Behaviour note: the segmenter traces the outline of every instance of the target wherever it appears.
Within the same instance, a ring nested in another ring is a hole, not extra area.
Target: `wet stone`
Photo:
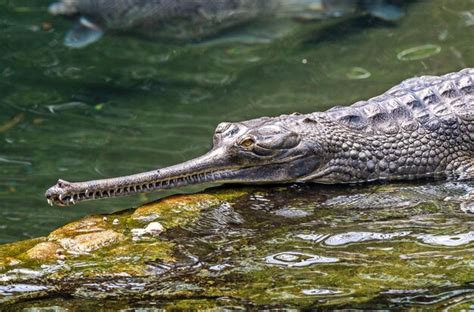
[[[101,248],[109,246],[125,240],[125,236],[124,235],[111,230],[103,231],[85,234],[80,234],[73,238],[63,238],[58,241],[60,245],[70,253],[77,254],[89,253],[89,252],[97,250]]]
[[[52,261],[57,260],[59,255],[58,251],[62,250],[61,246],[58,243],[54,242],[43,242],[36,245],[32,248],[27,251],[26,253],[28,257],[29,258],[35,260],[49,262],[47,261]]]
[[[168,302],[174,306],[206,299],[206,304],[198,307],[213,308],[221,300],[227,305],[233,297],[257,307],[289,305],[299,308],[316,307],[332,310],[346,303],[358,308],[378,306],[386,308],[393,306],[393,300],[403,300],[404,296],[417,295],[416,290],[427,289],[426,295],[436,296],[438,288],[446,299],[449,291],[459,291],[472,280],[468,273],[473,257],[469,248],[473,242],[472,230],[469,226],[470,213],[464,211],[474,184],[463,182],[431,182],[418,184],[410,183],[353,185],[342,187],[306,184],[241,188],[222,187],[195,194],[174,196],[116,214],[88,217],[65,226],[47,237],[0,246],[0,303],[19,311],[30,304],[44,301],[51,305],[58,298],[68,298],[67,302],[87,299],[108,304],[119,298],[120,302]],[[391,289],[400,291],[384,294]],[[27,294],[28,301],[21,300]]]

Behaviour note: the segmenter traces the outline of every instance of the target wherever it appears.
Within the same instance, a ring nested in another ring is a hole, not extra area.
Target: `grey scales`
[[[264,117],[241,122],[218,124],[213,140],[213,148],[204,155],[177,165],[128,176],[74,183],[61,180],[45,192],[49,204],[68,205],[87,200],[115,197],[150,191],[180,187],[193,184],[214,183],[260,184],[313,182],[329,184],[423,179],[474,179],[474,68],[467,68],[460,71],[440,76],[425,76],[408,79],[379,96],[344,107],[335,107],[325,112],[284,115],[277,117]]]

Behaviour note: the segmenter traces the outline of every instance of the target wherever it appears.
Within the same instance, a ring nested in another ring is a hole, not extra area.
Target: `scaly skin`
[[[61,180],[46,192],[47,201],[61,205],[67,205],[86,200],[112,197],[202,183],[245,183],[249,184],[311,182],[331,184],[340,183],[353,183],[388,180],[410,180],[422,178],[443,178],[472,179],[474,175],[474,69],[468,69],[438,77],[430,76],[408,79],[380,96],[345,107],[336,107],[325,112],[285,115],[273,118],[265,117],[237,123],[221,123],[216,129],[213,149],[205,155],[178,165],[129,176],[84,182],[72,183]]]

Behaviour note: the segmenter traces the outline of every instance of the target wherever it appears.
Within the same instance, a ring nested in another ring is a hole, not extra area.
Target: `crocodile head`
[[[122,196],[137,193],[204,183],[228,183],[249,184],[272,183],[285,183],[297,181],[312,173],[320,166],[321,156],[318,150],[318,144],[313,141],[309,142],[297,133],[287,128],[283,123],[272,121],[268,117],[239,123],[220,123],[215,132],[212,149],[202,156],[177,165],[133,175],[108,179],[74,183],[61,180],[46,192],[46,196],[50,204],[67,205],[86,200]]]

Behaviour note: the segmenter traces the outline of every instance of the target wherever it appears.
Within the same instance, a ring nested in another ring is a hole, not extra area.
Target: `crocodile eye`
[[[252,148],[255,143],[254,139],[250,138],[246,138],[240,142],[239,145],[246,149],[248,149]]]

